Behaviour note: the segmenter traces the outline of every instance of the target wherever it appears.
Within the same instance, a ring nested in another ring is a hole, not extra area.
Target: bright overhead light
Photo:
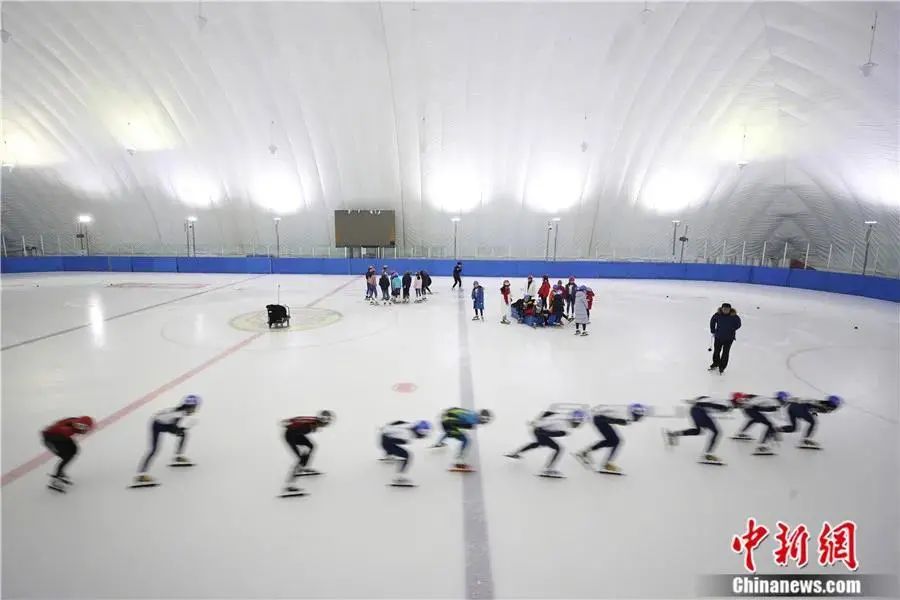
[[[277,216],[273,218],[273,221],[278,222],[280,222],[282,220],[281,217],[277,217]]]
[[[266,169],[259,172],[253,179],[250,191],[253,202],[270,213],[282,214],[297,212],[303,204],[303,191],[297,174],[279,165],[279,168]]]
[[[455,223],[457,223],[461,221],[461,218],[459,217],[452,217],[450,220]]]
[[[475,170],[462,165],[441,165],[425,176],[425,187],[426,197],[431,204],[443,212],[451,213],[465,213],[475,210],[482,201],[481,185]]]
[[[749,164],[749,161],[745,160],[738,160],[736,164],[739,169],[743,169],[745,167]]]
[[[78,222],[84,224],[92,222],[93,220],[92,216],[90,215],[83,214],[78,216]]]
[[[553,217],[552,220],[554,222],[560,222],[561,220],[561,218],[559,217]]]
[[[672,220],[672,222],[675,226],[676,225],[680,224],[680,220]]]
[[[664,169],[649,176],[646,183],[640,191],[640,202],[649,209],[663,214],[676,212],[700,202],[703,198],[709,184],[709,180],[691,169],[686,170]]]
[[[873,220],[871,221],[865,221],[864,224],[869,225],[875,225],[879,222]]]
[[[189,216],[185,219],[189,222],[193,223],[197,221],[197,217],[195,216]]]
[[[538,168],[533,175],[529,176],[526,184],[525,195],[525,204],[533,210],[545,213],[555,213],[567,210],[579,202],[583,181],[583,174],[570,167],[551,168]]]

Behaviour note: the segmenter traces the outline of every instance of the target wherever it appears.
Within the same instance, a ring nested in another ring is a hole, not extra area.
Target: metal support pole
[[[741,264],[745,264],[745,256],[746,244],[746,240],[744,240],[742,244],[741,259]]]
[[[685,245],[688,240],[687,235],[688,229],[688,225],[685,225],[681,239],[680,263],[683,263],[684,257]]]
[[[865,245],[863,266],[862,270],[862,274],[866,275],[868,257],[871,238],[872,231],[874,226],[875,222],[866,222],[867,228],[865,236]]]
[[[5,239],[5,236],[1,236],[0,239],[2,239],[2,245],[3,255],[4,257],[8,257],[7,251],[7,247]]]
[[[189,221],[184,221],[184,227],[186,238],[186,256],[190,258],[190,230],[189,232],[190,225]]]
[[[877,274],[879,255],[880,246],[876,245],[875,248],[875,257],[873,267],[873,273]]]
[[[767,241],[764,241],[762,252],[760,260],[760,266],[762,266],[767,263],[766,255]]]
[[[782,268],[786,268],[787,266],[787,258],[788,244],[786,241],[785,244],[782,263]]]
[[[45,254],[45,248],[43,234],[40,234],[40,235],[41,255],[44,256]]]
[[[458,221],[454,221],[454,258],[458,260]]]
[[[280,259],[280,238],[279,225],[280,219],[276,219],[275,222],[276,249],[276,257]]]
[[[849,271],[853,272],[855,265],[855,243],[852,247],[852,248],[849,266]]]
[[[677,228],[680,221],[676,220],[672,220],[673,225],[672,248],[672,259],[674,263],[676,252],[676,244]]]
[[[808,263],[810,248],[810,244],[808,241],[805,256],[803,269],[806,270],[808,267]]]
[[[722,264],[724,264],[726,259],[727,245],[727,240],[723,240],[722,257]]]
[[[191,228],[191,241],[193,249],[193,256],[196,257],[196,245],[195,228],[195,224],[191,222],[190,230]]]
[[[548,223],[547,227],[547,231],[545,249],[545,261],[549,261],[549,250],[550,234],[552,230],[552,223]]]
[[[708,263],[708,239],[704,241],[704,252],[703,256],[704,260],[704,263]]]
[[[828,254],[826,266],[826,270],[829,270],[832,257],[833,245],[834,244],[830,244]]]
[[[554,221],[554,240],[553,261],[555,262],[557,259],[558,237],[558,232],[559,220]]]
[[[22,248],[23,256],[27,257],[28,255],[28,249],[26,244],[26,240],[24,235],[21,236],[22,244]]]
[[[57,255],[62,255],[61,244],[61,234],[57,233]]]
[[[91,255],[90,254],[90,246],[89,229],[86,223],[84,229],[84,235],[85,251],[87,256]]]

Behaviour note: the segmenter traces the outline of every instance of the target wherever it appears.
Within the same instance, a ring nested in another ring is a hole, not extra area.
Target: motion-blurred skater
[[[822,413],[829,413],[835,411],[843,404],[843,400],[834,394],[822,399],[812,399],[790,398],[786,404],[790,424],[779,428],[779,432],[791,433],[797,430],[797,421],[802,420],[808,423],[806,432],[798,447],[804,449],[821,449],[820,445],[812,439],[817,423],[817,414]]]
[[[760,424],[764,426],[765,430],[755,451],[754,455],[769,455],[774,454],[773,448],[767,442],[779,440],[778,431],[768,416],[778,412],[789,397],[786,392],[779,391],[774,398],[750,394],[735,393],[734,396],[742,397],[741,408],[747,420],[738,433],[731,437],[735,440],[749,440],[753,438],[746,432],[755,424]]]
[[[73,437],[77,435],[85,435],[94,428],[94,420],[88,416],[61,419],[43,430],[42,435],[43,442],[49,451],[61,459],[55,471],[51,476],[50,488],[56,491],[65,492],[65,485],[71,485],[72,480],[67,477],[65,469],[78,453],[78,447]]]
[[[284,492],[289,493],[296,493],[302,491],[293,485],[297,477],[321,474],[309,466],[315,447],[309,435],[330,424],[334,421],[334,412],[327,410],[322,410],[315,416],[299,416],[286,419],[281,422],[285,429],[284,438],[289,448],[297,458],[296,464],[291,467],[285,483]]]
[[[451,289],[456,289],[458,285],[461,293],[463,291],[463,285],[461,277],[463,268],[462,262],[458,261],[454,267],[452,274],[454,283]]]
[[[200,397],[192,394],[184,397],[180,405],[174,408],[156,413],[151,423],[150,447],[139,468],[139,473],[135,478],[135,484],[149,484],[155,481],[147,472],[158,448],[160,435],[164,433],[174,434],[178,439],[177,451],[171,466],[190,466],[194,464],[183,454],[187,441],[187,430],[194,425],[194,420],[190,418],[197,410],[201,401]]]
[[[510,296],[511,292],[509,280],[504,280],[500,289],[501,297],[501,305],[502,313],[501,324],[511,324],[509,319],[511,307]]]
[[[431,425],[428,421],[422,420],[412,423],[406,421],[398,420],[385,425],[381,430],[381,446],[385,453],[381,460],[386,461],[399,459],[401,461],[397,473],[391,485],[403,487],[411,487],[415,485],[411,480],[403,475],[407,470],[411,461],[411,454],[404,446],[413,440],[427,437],[431,429]]]
[[[563,437],[581,425],[588,418],[584,405],[554,404],[547,410],[541,413],[535,420],[530,423],[535,441],[524,446],[520,449],[505,455],[510,458],[517,459],[521,458],[521,454],[540,447],[546,447],[552,449],[553,453],[544,470],[540,475],[548,477],[563,477],[562,473],[553,468],[562,453],[562,447],[553,439]]]
[[[465,460],[466,452],[470,441],[465,431],[473,429],[477,426],[490,423],[492,419],[492,413],[486,409],[478,411],[455,407],[444,411],[441,416],[442,436],[431,448],[440,448],[445,446],[448,438],[456,439],[460,442],[460,446],[454,470],[468,471],[472,468]]]
[[[596,443],[576,453],[575,457],[589,468],[595,468],[589,453],[608,447],[610,451],[601,471],[613,474],[622,474],[621,469],[612,462],[621,444],[621,440],[614,426],[626,426],[633,422],[638,422],[646,414],[646,407],[638,403],[634,403],[626,407],[598,405],[591,408],[592,421],[602,438]]]
[[[740,405],[741,399],[733,397],[731,401],[715,400],[707,396],[701,396],[685,401],[691,405],[690,414],[694,424],[693,428],[677,431],[664,430],[667,442],[671,446],[677,445],[678,438],[682,436],[696,436],[701,434],[704,429],[709,430],[710,434],[705,453],[701,461],[708,464],[725,464],[713,453],[719,434],[719,430],[714,419],[710,415],[709,411],[724,412],[729,412],[735,407]]]

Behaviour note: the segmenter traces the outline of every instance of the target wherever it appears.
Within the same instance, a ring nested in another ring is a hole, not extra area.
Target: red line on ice
[[[250,336],[230,347],[190,370],[185,372],[154,390],[123,407],[96,423],[93,434],[115,423],[175,387],[234,353],[261,336],[262,332]],[[2,475],[0,486],[5,486],[10,483],[29,473],[55,456],[51,453],[46,451]]]

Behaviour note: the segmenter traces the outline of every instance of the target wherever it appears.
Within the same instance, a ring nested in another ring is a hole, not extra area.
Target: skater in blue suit
[[[473,306],[475,314],[472,320],[479,320],[484,321],[484,290],[477,280],[475,281],[471,295],[473,302]]]

